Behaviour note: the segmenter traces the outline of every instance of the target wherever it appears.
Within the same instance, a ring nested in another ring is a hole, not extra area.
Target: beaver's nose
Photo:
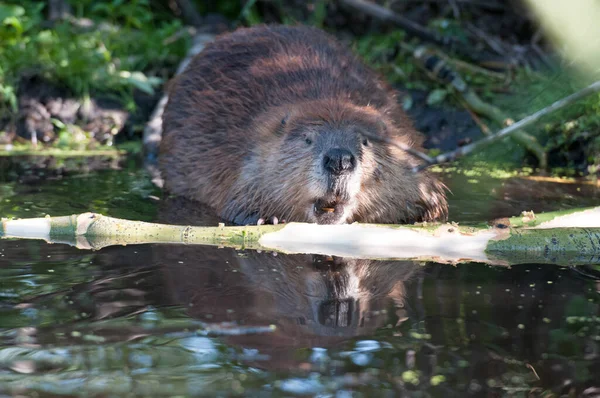
[[[354,299],[350,298],[351,299],[337,300],[335,299],[322,302],[319,306],[318,319],[320,324],[329,327],[338,328],[351,326],[353,321],[353,315],[355,307]]]
[[[323,165],[326,171],[332,174],[337,175],[353,171],[356,165],[356,160],[353,154],[349,150],[340,148],[335,148],[328,151],[324,156],[323,161]]]

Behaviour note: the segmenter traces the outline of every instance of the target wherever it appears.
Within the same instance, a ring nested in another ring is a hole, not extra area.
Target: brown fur
[[[443,185],[426,172],[413,173],[411,169],[419,163],[408,154],[385,142],[390,140],[420,148],[421,139],[397,102],[395,92],[335,40],[319,30],[306,27],[262,27],[239,30],[220,37],[193,60],[185,71],[173,82],[164,116],[164,132],[161,147],[161,169],[167,191],[205,203],[214,208],[224,219],[238,223],[256,222],[259,217],[324,223],[361,222],[402,223],[446,218],[447,208]],[[327,150],[340,147],[347,148],[356,156],[356,170],[350,175],[334,180],[323,172],[322,157]],[[334,200],[344,204],[341,210],[334,215],[315,216],[316,199]]]

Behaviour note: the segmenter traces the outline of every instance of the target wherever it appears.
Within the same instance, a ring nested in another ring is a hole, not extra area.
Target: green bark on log
[[[590,209],[565,211],[538,215],[527,214],[510,220],[510,225],[505,228],[482,226],[460,226],[456,224],[380,225],[369,224],[325,225],[294,223],[276,225],[199,227],[160,224],[118,219],[92,213],[85,213],[71,216],[16,220],[2,220],[0,235],[5,238],[45,239],[50,242],[70,244],[82,249],[98,249],[113,245],[158,243],[181,244],[198,244],[278,251],[285,253],[310,253],[363,258],[428,260],[453,263],[474,261],[505,265],[527,262],[547,263],[568,265],[600,263],[600,207]]]

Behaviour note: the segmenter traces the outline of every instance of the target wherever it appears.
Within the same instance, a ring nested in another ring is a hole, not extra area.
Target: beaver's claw
[[[273,225],[277,225],[279,223],[279,219],[275,216],[273,216],[269,219],[269,223]],[[256,223],[256,225],[261,225],[265,224],[265,219],[263,218],[259,218]],[[285,219],[280,222],[285,223]]]
[[[239,225],[260,225],[269,224],[276,225],[280,223],[285,223],[285,219],[280,221],[275,215],[269,218],[260,217],[255,213],[249,215],[245,214],[240,214],[233,219],[233,223]]]

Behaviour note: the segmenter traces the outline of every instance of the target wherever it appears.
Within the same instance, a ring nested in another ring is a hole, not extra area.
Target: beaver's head
[[[269,219],[274,216],[281,220],[311,222],[322,224],[338,224],[356,221],[390,223],[411,222],[439,218],[446,214],[446,203],[442,186],[428,174],[412,172],[417,161],[404,151],[393,145],[392,141],[411,146],[418,134],[413,130],[402,131],[378,110],[368,107],[359,107],[319,101],[299,105],[289,109],[284,107],[261,121],[259,137],[223,215],[235,221],[251,222],[259,218]],[[249,218],[241,220],[235,212]]]

